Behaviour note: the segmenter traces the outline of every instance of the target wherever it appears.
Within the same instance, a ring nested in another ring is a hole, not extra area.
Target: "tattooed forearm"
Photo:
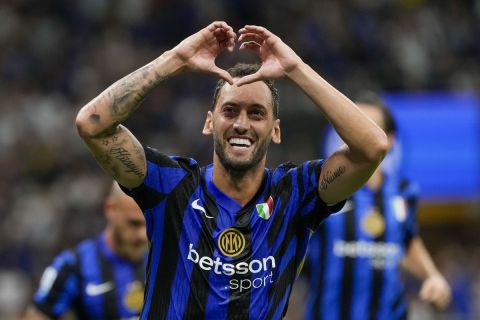
[[[113,135],[109,137],[102,140],[101,142],[103,146],[107,146],[107,147],[112,144],[114,144],[118,142],[118,137],[117,135]]]
[[[345,166],[340,166],[332,172],[333,171],[327,171],[320,182],[320,190],[324,190],[328,189],[329,185],[333,183],[335,179],[336,179],[342,175],[346,170]]]
[[[164,77],[160,76],[154,69],[153,63],[152,63],[145,66],[116,83],[114,89],[111,93],[113,97],[113,101],[110,107],[110,112],[113,119],[118,120],[118,119],[122,120],[128,117],[140,104],[148,93],[152,89],[160,82],[164,80]]]
[[[126,173],[132,173],[141,178],[144,176],[143,172],[131,159],[132,156],[128,150],[123,147],[112,147],[110,150],[110,155],[114,158],[118,160],[127,168]]]

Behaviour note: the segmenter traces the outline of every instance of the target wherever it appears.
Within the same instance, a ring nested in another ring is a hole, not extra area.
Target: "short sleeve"
[[[71,307],[73,302],[79,295],[79,282],[76,258],[73,252],[69,251],[65,251],[54,259],[53,263],[45,269],[41,278],[38,289],[33,297],[34,303],[38,310],[53,318],[57,318],[64,314]]]
[[[326,218],[331,214],[341,209],[346,201],[342,201],[332,206],[327,205],[319,196],[318,187],[318,183],[324,160],[310,160],[312,161],[307,161],[298,166],[290,168],[288,172],[291,185],[290,191],[292,196],[296,196],[298,203],[298,211],[307,228],[314,230]]]
[[[122,190],[134,198],[144,212],[149,209],[155,206],[171,193],[174,189],[189,173],[198,169],[198,165],[195,160],[188,158],[167,156],[152,147],[144,146],[147,163],[147,169],[146,176],[142,184],[136,188],[130,189],[122,187]]]

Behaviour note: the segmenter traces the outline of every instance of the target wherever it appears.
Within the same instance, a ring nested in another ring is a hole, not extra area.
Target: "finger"
[[[239,87],[243,85],[255,82],[261,80],[261,76],[259,72],[256,72],[256,73],[242,77],[234,82]]]
[[[214,66],[211,71],[212,71],[213,74],[215,74],[226,81],[231,85],[233,85],[233,79],[232,77],[227,71],[216,66]]]
[[[229,39],[227,48],[231,51],[234,47],[236,42],[237,36],[237,35],[230,26],[229,29],[227,31],[228,39]]]
[[[257,34],[261,36],[266,39],[267,38],[273,35],[272,33],[265,28],[260,26],[252,25],[247,25],[243,27],[245,28],[240,29],[239,32],[240,34],[253,33]]]
[[[258,56],[260,53],[260,51],[261,45],[256,42],[252,41],[248,41],[250,42],[246,42],[242,43],[239,49],[241,51],[245,50],[249,50],[255,52]]]
[[[252,33],[244,33],[239,36],[239,42],[243,42],[254,41],[260,44],[261,46],[264,42],[264,39],[260,36],[258,34]]]
[[[233,30],[226,22],[222,21],[213,21],[207,28],[211,31],[215,31],[213,30],[221,28],[225,29],[229,29],[229,28]]]
[[[219,43],[221,44],[231,52],[234,49],[235,45],[236,35],[230,27],[227,31],[227,29],[220,28],[222,29],[216,29],[213,33]]]

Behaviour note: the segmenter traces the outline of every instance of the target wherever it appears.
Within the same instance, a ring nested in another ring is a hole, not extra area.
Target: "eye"
[[[249,114],[251,118],[257,120],[261,120],[261,119],[265,118],[266,114],[264,110],[260,109],[254,109],[250,111]]]
[[[236,112],[236,110],[233,106],[227,105],[222,108],[222,113],[227,117],[231,117],[235,116]]]

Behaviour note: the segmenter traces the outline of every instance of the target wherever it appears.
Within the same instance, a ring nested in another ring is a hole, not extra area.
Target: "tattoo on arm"
[[[114,136],[111,136],[102,140],[102,145],[108,147],[109,145],[117,143],[118,139],[118,136],[116,135],[112,135]]]
[[[126,173],[132,173],[139,177],[143,177],[143,173],[141,169],[132,161],[130,152],[123,147],[119,146],[121,147],[112,147],[109,152],[112,156],[114,158],[118,160],[127,168]]]
[[[344,166],[340,166],[332,172],[331,170],[327,171],[320,182],[320,190],[327,190],[328,188],[334,181],[336,179],[345,173],[346,169],[346,167]]]
[[[152,65],[146,65],[135,74],[129,76],[118,84],[116,92],[113,92],[114,99],[110,107],[110,112],[113,118],[122,120],[128,117],[139,105],[143,100],[149,91],[165,78],[155,72]]]

